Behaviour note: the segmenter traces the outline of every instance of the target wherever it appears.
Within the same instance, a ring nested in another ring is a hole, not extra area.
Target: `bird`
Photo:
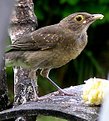
[[[10,45],[9,46],[10,49],[6,52],[5,57],[7,67],[8,66],[20,66],[24,68],[31,69],[35,70],[36,71],[39,69],[41,69],[40,74],[50,82],[51,82],[53,86],[54,86],[58,89],[60,93],[67,94],[67,93],[63,91],[63,89],[56,84],[49,76],[49,74],[50,70],[54,68],[58,68],[66,64],[70,61],[76,58],[83,50],[87,44],[88,39],[87,32],[88,27],[96,20],[98,19],[102,19],[104,15],[100,14],[92,14],[85,12],[78,12],[69,15],[61,20],[60,22],[56,24],[43,27],[36,30],[35,31],[23,36],[20,38],[19,38]]]

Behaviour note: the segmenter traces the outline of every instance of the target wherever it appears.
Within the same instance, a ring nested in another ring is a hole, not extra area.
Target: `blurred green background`
[[[58,23],[61,19],[68,15],[79,11],[83,12],[96,13],[100,13],[104,15],[104,19],[102,20],[97,21],[90,26],[88,30],[88,44],[82,53],[76,58],[78,59],[73,60],[64,66],[60,68],[56,69],[53,69],[50,73],[50,77],[59,85],[63,88],[68,87],[72,85],[76,85],[84,83],[84,80],[86,80],[91,77],[94,77],[107,78],[109,67],[109,0],[59,0],[34,0],[34,7],[35,13],[38,19],[38,28],[49,25]],[[43,95],[51,92],[56,90],[49,82],[45,80],[40,76],[38,80],[39,90],[39,95]],[[10,98],[13,99],[13,73],[12,68],[7,68],[8,83],[9,91]],[[52,120],[51,118],[46,121]]]

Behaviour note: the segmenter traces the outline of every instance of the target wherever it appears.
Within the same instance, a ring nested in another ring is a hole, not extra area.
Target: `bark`
[[[29,34],[33,31],[36,30],[37,26],[37,19],[34,13],[34,8],[33,1],[31,0],[16,0],[15,8],[14,8],[10,22],[9,34],[11,39],[12,43],[19,38],[27,34]],[[35,81],[36,80],[35,71],[31,70],[24,69],[20,67],[15,67],[14,70],[14,106],[15,106],[26,103],[26,102],[36,100],[37,96],[37,92],[36,94],[37,88],[37,82]],[[32,74],[34,79],[31,79],[29,75]],[[30,121],[29,118],[25,119],[26,121],[28,120]]]

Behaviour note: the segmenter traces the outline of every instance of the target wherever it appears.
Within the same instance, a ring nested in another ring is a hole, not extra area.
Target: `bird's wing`
[[[52,25],[52,26],[45,27],[37,30],[33,32],[32,33],[25,36],[20,39],[15,41],[12,45],[8,46],[10,47],[10,51],[15,50],[19,51],[20,50],[25,51],[25,50],[27,51],[42,50],[54,48],[57,44],[58,42],[62,40],[63,36],[62,37],[62,32],[61,28],[56,25]]]

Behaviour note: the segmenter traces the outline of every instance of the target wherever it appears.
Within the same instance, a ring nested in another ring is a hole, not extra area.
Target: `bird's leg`
[[[37,80],[36,71],[34,70],[32,70],[30,71],[28,76],[30,77],[32,86],[33,87],[34,95],[34,99],[35,101],[38,100],[38,94],[37,96],[38,91],[37,93],[38,87],[38,86],[35,82],[36,78]]]
[[[63,91],[53,80],[49,78],[49,75],[50,69],[45,69],[41,70],[40,74],[48,80],[52,85],[58,89],[59,93],[59,94],[64,95],[72,96],[72,94],[68,94],[68,93]]]

